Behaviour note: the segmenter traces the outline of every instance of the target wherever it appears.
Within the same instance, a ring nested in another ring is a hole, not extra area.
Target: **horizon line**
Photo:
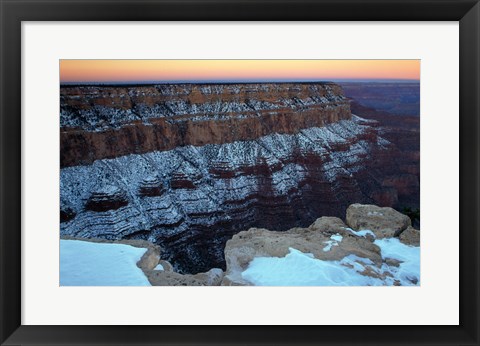
[[[191,80],[137,80],[127,81],[129,80],[121,81],[60,81],[60,85],[101,85],[99,84],[108,85],[118,85],[147,84],[151,85],[158,84],[219,84],[226,83],[224,84],[263,83],[330,83],[341,82],[345,83],[350,82],[372,82],[409,83],[419,83],[421,79],[401,79],[397,78],[393,79],[373,78],[372,79],[366,78],[341,78],[335,79],[324,80],[314,79],[213,79]]]

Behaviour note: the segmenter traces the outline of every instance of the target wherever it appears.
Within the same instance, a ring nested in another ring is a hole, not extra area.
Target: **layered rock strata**
[[[168,150],[187,145],[201,146],[207,144],[217,144],[245,140],[253,140],[272,133],[297,133],[302,129],[321,126],[351,117],[349,102],[343,95],[339,86],[332,83],[262,83],[258,84],[184,84],[119,87],[67,86],[61,87],[60,100],[61,124],[60,139],[61,151],[60,155],[61,167],[88,164],[98,159],[111,158],[129,154]]]

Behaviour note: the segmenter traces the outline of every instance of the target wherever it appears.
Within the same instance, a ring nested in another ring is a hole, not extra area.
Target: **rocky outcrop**
[[[337,261],[343,265],[352,268],[358,265],[361,269],[360,274],[369,277],[389,282],[394,285],[400,285],[400,280],[394,279],[394,275],[403,261],[389,257],[381,252],[376,240],[387,238],[397,237],[405,244],[413,246],[419,246],[420,231],[409,226],[409,218],[389,208],[382,208],[372,205],[353,204],[347,210],[347,219],[345,224],[341,219],[334,217],[321,217],[307,228],[293,228],[284,232],[277,232],[264,229],[252,228],[234,235],[225,245],[226,272],[221,285],[231,286],[242,285],[253,285],[243,275],[254,259],[261,257],[284,257],[293,249],[308,254],[313,258],[324,261]],[[419,277],[412,277],[406,281],[410,284],[418,284]],[[349,262],[339,262],[347,257],[354,258]]]
[[[250,84],[184,84],[137,86],[62,86],[60,93],[61,130],[60,135],[60,157],[62,167],[87,164],[99,159],[112,158],[130,154],[138,154],[156,151],[170,150],[180,146],[230,143],[236,141],[253,140],[272,133],[294,134],[303,129],[321,126],[351,117],[350,107],[339,86],[332,83],[256,83]]]
[[[284,232],[278,232],[254,228],[239,233],[233,236],[231,240],[227,241],[225,249],[225,256],[227,268],[226,275],[223,281],[222,285],[249,285],[250,283],[244,280],[241,275],[255,257],[283,257],[289,253],[289,248],[294,248],[302,252],[312,254],[316,259],[325,260],[339,260],[351,254],[368,259],[380,265],[382,261],[379,248],[370,240],[364,237],[356,235],[348,230],[346,225],[339,219],[334,217],[323,217],[307,228],[294,228]]]
[[[409,226],[408,228],[403,231],[402,232],[399,236],[400,241],[407,245],[420,246],[420,231],[413,228],[413,227]]]
[[[380,207],[373,205],[368,205],[354,204],[349,206],[346,212],[346,222],[352,229],[367,229],[373,231],[378,239],[387,238],[398,236],[410,226],[411,226],[411,222],[410,218],[389,207]]]

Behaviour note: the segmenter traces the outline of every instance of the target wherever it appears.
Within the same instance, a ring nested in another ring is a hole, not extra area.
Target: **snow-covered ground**
[[[338,261],[327,261],[316,259],[312,254],[306,253],[290,248],[290,253],[283,258],[273,257],[259,257],[254,259],[242,274],[244,279],[258,286],[368,286],[393,285],[396,280],[402,285],[411,286],[420,284],[420,248],[403,244],[396,238],[385,238],[373,242],[381,248],[382,258],[399,261],[397,265],[384,263],[381,268],[376,267],[371,260],[353,255],[348,256]],[[143,272],[136,264],[147,250],[143,248],[138,248],[123,244],[101,243],[73,240],[60,240],[60,286],[151,286]],[[362,275],[367,266],[376,273],[378,277]],[[335,246],[334,242],[341,241],[341,235],[333,235],[328,246]],[[163,266],[159,264],[154,270],[163,270]]]
[[[74,240],[60,240],[60,286],[151,286],[143,272],[136,264],[147,250],[143,248],[138,248],[123,244],[97,243]]]
[[[371,260],[353,255],[348,256],[339,261],[325,261],[314,258],[312,254],[304,253],[293,248],[289,248],[290,252],[284,258],[272,257],[259,257],[254,259],[242,274],[244,279],[258,286],[368,286],[393,285],[396,279],[404,286],[420,285],[420,248],[406,245],[395,238],[387,239],[375,240],[375,244],[381,248],[382,257],[402,261],[398,267],[384,263],[381,268],[376,268]],[[367,265],[380,275],[386,272],[392,273],[393,277],[386,275],[384,279],[361,275]]]

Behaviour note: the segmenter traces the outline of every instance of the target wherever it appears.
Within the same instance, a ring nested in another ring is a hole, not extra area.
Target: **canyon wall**
[[[98,159],[113,158],[129,154],[168,150],[187,145],[221,144],[242,140],[251,140],[273,133],[297,133],[302,129],[321,126],[351,117],[349,102],[342,94],[340,87],[332,83],[277,83],[273,84],[185,84],[121,87],[65,86],[61,88],[60,102],[61,108],[61,129],[60,133],[61,153],[61,167],[88,164]]]
[[[196,273],[217,267],[225,269],[224,244],[235,234],[250,227],[262,227],[280,231],[295,227],[306,227],[321,215],[343,216],[348,205],[355,203],[372,203],[384,206],[396,206],[402,195],[418,188],[418,178],[399,183],[397,177],[412,168],[402,164],[400,148],[382,136],[383,130],[376,121],[363,119],[351,114],[349,102],[344,96],[340,87],[331,83],[272,83],[267,84],[158,85],[154,86],[70,86],[61,88],[61,212],[61,234],[83,238],[126,239],[145,239],[162,246],[163,253],[179,272]]]

